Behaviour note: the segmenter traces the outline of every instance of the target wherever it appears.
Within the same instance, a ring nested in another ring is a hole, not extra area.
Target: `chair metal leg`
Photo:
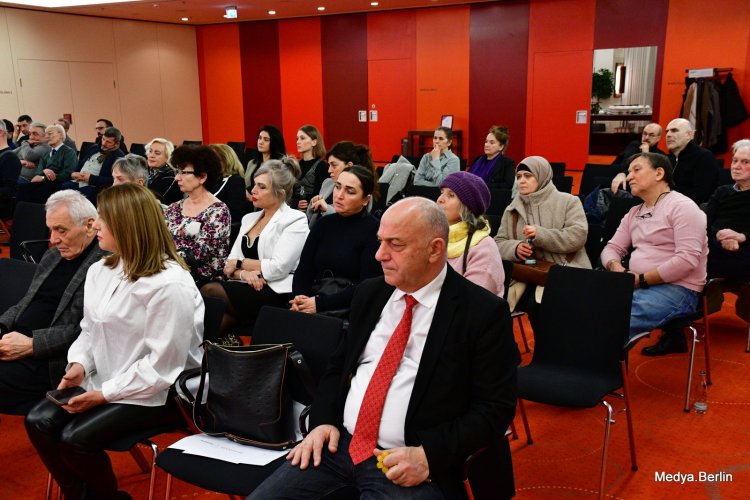
[[[518,398],[518,406],[521,416],[527,438],[527,444],[533,444],[533,441],[531,433],[526,414],[524,404],[522,399]]]
[[[710,353],[709,330],[709,325],[705,318],[704,321],[704,335],[703,335],[705,362],[705,367],[707,379],[707,385],[712,385],[711,373],[710,360]]]
[[[51,473],[48,473],[47,483],[45,496],[45,500],[51,500],[52,492],[53,487],[54,483]]]
[[[508,429],[513,440],[518,440],[519,438],[515,425],[512,421]]]
[[[684,407],[684,412],[690,412],[690,391],[692,383],[694,367],[696,344],[699,342],[697,329],[692,325],[687,327],[692,333],[692,341],[690,351],[688,371],[686,385]]]
[[[155,485],[156,477],[156,459],[159,453],[159,449],[157,445],[151,441],[148,441],[147,443],[151,449],[152,453],[151,463],[150,470],[150,478],[148,500],[153,500],[154,496]]]
[[[130,448],[129,452],[141,470],[142,473],[148,473],[150,469],[149,464],[138,447],[138,445],[136,445]]]
[[[634,472],[638,470],[634,437],[631,402],[629,392],[629,382],[627,378],[627,370],[625,361],[621,361],[621,366],[623,382],[623,392],[622,397],[624,404],[628,433],[631,457],[631,467]]]
[[[613,417],[613,410],[611,405],[606,401],[603,400],[599,402],[604,406],[607,411],[607,414],[605,422],[605,429],[604,442],[602,456],[602,464],[599,487],[599,499],[602,500],[604,495],[605,482],[606,476],[607,460],[609,440],[611,425],[614,422]]]
[[[168,472],[166,483],[166,485],[165,500],[170,500],[171,494],[173,476],[169,473]]]
[[[747,340],[745,353],[750,353],[750,323],[748,326],[748,335]]]

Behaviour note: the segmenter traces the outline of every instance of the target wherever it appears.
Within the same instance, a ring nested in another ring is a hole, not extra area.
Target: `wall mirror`
[[[589,146],[589,155],[615,155],[620,153],[628,143],[640,137],[643,127],[652,120],[652,113],[657,51],[657,46],[635,47],[594,50],[592,78],[591,123]]]

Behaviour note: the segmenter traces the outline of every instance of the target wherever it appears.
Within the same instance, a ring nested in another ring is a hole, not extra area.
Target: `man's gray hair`
[[[29,128],[39,128],[43,130],[44,131],[46,131],[47,126],[44,124],[40,122],[32,122],[29,126]]]
[[[733,153],[736,154],[739,150],[744,149],[750,149],[750,139],[741,139],[734,143],[732,147]]]
[[[148,168],[146,159],[139,155],[130,153],[116,160],[113,165],[112,169],[116,168],[132,182],[138,181],[136,179],[142,179],[145,186],[147,184],[148,174]]]
[[[403,203],[413,205],[413,209],[417,211],[422,220],[426,226],[427,234],[431,238],[440,238],[444,240],[447,246],[449,231],[449,223],[444,211],[438,204],[428,198],[420,197],[409,197],[398,201],[393,206]]]
[[[0,119],[0,133],[1,131],[4,135],[8,133],[7,127],[4,121]]]
[[[48,126],[45,130],[49,129],[53,129],[58,130],[62,135],[64,141],[67,137],[67,135],[64,127],[60,124],[53,124]]]
[[[83,195],[79,191],[67,189],[59,191],[51,195],[45,204],[45,209],[48,214],[56,210],[62,205],[67,207],[70,215],[76,225],[84,226],[89,218],[97,218],[97,211],[93,204]]]

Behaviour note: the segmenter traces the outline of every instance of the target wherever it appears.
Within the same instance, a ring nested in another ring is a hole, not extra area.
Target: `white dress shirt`
[[[400,364],[393,378],[385,399],[378,435],[378,445],[385,449],[405,446],[404,434],[406,413],[426,340],[432,323],[437,303],[447,272],[446,266],[431,282],[410,295],[419,303],[413,308],[411,332]],[[396,289],[389,299],[359,359],[357,371],[351,382],[344,409],[344,427],[353,435],[364,394],[389,340],[400,322],[406,307],[403,291]]]
[[[166,403],[169,388],[184,370],[200,366],[204,310],[203,300],[190,274],[173,261],[169,261],[160,273],[131,282],[122,273],[122,261],[114,270],[106,266],[102,260],[89,267],[84,290],[84,314],[81,323],[81,333],[68,352],[68,363],[79,363],[84,367],[86,376],[82,386],[88,390],[101,390],[107,401],[147,406],[158,406]]]

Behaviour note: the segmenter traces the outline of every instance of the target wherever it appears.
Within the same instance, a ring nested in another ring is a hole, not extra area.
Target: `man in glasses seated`
[[[696,311],[698,297],[705,283],[708,246],[706,231],[706,216],[690,198],[673,190],[672,168],[667,156],[655,153],[637,153],[629,164],[627,179],[633,194],[645,201],[631,209],[621,222],[615,234],[601,253],[602,264],[610,271],[633,273],[634,289],[629,332],[631,338],[647,333],[675,318]],[[687,352],[687,347],[682,331],[666,331],[657,344],[643,349],[643,355],[655,356],[676,352]],[[628,267],[623,264],[623,259],[630,253]]]
[[[662,127],[657,123],[650,123],[644,127],[640,141],[635,140],[628,144],[624,150],[617,156],[612,165],[617,165],[621,172],[616,175],[611,184],[611,189],[614,194],[620,189],[626,189],[626,180],[629,157],[641,152],[649,152],[662,154],[666,156],[666,154],[658,148],[658,144],[662,135]]]

